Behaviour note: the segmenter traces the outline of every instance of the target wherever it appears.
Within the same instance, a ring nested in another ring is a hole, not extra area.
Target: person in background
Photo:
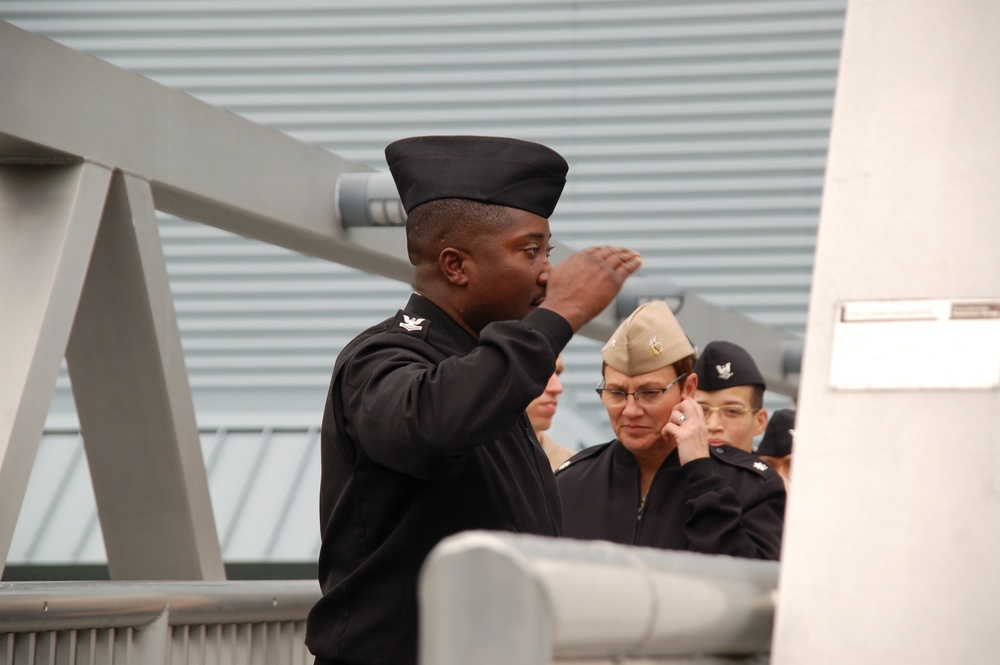
[[[764,379],[752,357],[742,346],[726,341],[712,341],[705,348],[695,365],[694,371],[698,378],[698,387],[694,398],[702,407],[709,436],[709,446],[728,445],[747,452],[752,452],[754,438],[764,432],[768,419],[767,411],[763,407],[763,397],[766,386]]]
[[[780,409],[775,411],[770,420],[756,451],[763,461],[771,466],[784,478],[787,488],[790,483],[790,472],[795,432],[795,423],[796,411],[792,409]]]
[[[445,537],[469,529],[485,529],[554,536],[562,533],[558,491],[547,459],[531,434],[525,408],[543,389],[555,369],[556,359],[574,333],[612,302],[626,278],[642,264],[632,249],[596,247],[576,252],[554,268],[548,260],[551,238],[549,220],[564,186],[568,164],[557,152],[536,143],[498,137],[431,136],[402,139],[386,147],[386,158],[407,215],[406,238],[416,289],[402,310],[356,336],[340,353],[334,366],[322,424],[320,507],[321,546],[317,568],[322,595],[307,618],[306,643],[319,665],[413,665],[418,659],[417,579],[427,554]]]
[[[563,506],[564,535],[575,538],[608,540],[619,543],[763,559],[779,558],[786,495],[782,478],[753,454],[727,445],[711,446],[703,409],[693,398],[698,387],[693,348],[665,301],[652,301],[640,306],[621,324],[602,349],[604,379],[597,390],[605,406],[616,438],[610,442],[582,450],[555,473]]]
[[[558,397],[563,391],[563,386],[559,377],[565,369],[561,353],[557,358],[555,372],[551,375],[543,393],[529,404],[526,411],[534,431],[554,471],[572,456],[574,452],[556,443],[547,432],[551,425],[558,407]]]

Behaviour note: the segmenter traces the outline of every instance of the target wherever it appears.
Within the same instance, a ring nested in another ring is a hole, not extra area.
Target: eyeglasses
[[[632,392],[628,392],[618,389],[610,389],[602,387],[598,387],[596,391],[605,405],[615,407],[624,405],[627,401],[628,396],[632,395],[638,405],[645,407],[653,406],[659,401],[661,397],[677,383],[687,376],[689,372],[682,374],[672,381],[665,388],[648,388],[639,390]]]
[[[737,420],[749,413],[755,412],[759,410],[758,408],[750,408],[731,405],[726,405],[715,407],[702,403],[698,403],[702,408],[704,416],[707,420],[713,412],[718,411],[722,419],[727,420]]]

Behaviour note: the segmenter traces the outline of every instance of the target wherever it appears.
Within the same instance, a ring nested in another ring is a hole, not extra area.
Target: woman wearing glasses
[[[617,329],[602,350],[604,379],[597,390],[607,410],[616,439],[582,451],[556,473],[563,506],[564,535],[575,538],[608,540],[620,543],[764,559],[778,559],[786,495],[782,478],[755,455],[727,445],[710,446],[704,407],[694,399],[698,387],[693,348],[667,305],[654,300],[637,308]]]

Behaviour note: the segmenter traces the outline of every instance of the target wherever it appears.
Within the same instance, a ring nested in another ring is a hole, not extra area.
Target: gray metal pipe
[[[406,215],[390,172],[348,172],[340,175],[337,182],[337,199],[342,223],[345,227],[368,226],[401,226],[405,224]]]
[[[48,582],[0,583],[0,625],[5,633],[34,632],[119,627],[140,627],[152,623],[165,609],[169,609],[168,625],[302,621],[321,594],[316,580],[289,581],[165,582]]]
[[[629,547],[601,541],[581,541],[479,531],[455,535],[439,544],[428,557],[420,578],[420,662],[424,665],[499,665],[503,664],[540,665],[563,659],[652,658],[704,655],[748,656],[770,651],[778,562]]]

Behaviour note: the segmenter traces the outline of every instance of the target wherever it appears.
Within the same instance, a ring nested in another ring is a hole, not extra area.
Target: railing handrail
[[[32,632],[145,626],[155,620],[165,609],[169,611],[168,625],[227,624],[290,621],[302,621],[321,594],[316,580],[181,582],[11,582],[0,583],[0,624],[4,633]]]
[[[435,665],[498,665],[517,662],[521,665],[541,665],[565,659],[613,659],[722,655],[754,658],[770,651],[779,563],[775,562],[625,546],[611,543],[478,531],[459,534],[443,541],[432,551],[422,571],[420,587],[420,662]]]

